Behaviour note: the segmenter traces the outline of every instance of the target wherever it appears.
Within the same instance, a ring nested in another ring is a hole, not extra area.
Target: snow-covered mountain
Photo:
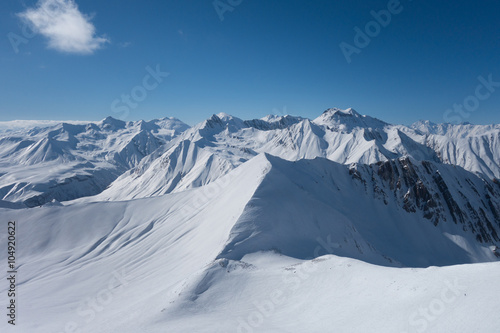
[[[336,244],[332,253],[382,265],[424,266],[453,264],[480,261],[495,261],[500,255],[496,247],[500,244],[500,184],[481,179],[458,167],[426,162],[413,162],[407,158],[367,165],[362,164],[346,166],[321,158],[291,162],[268,155],[260,155],[248,163],[265,173],[262,181],[231,233],[229,240],[219,257],[238,260],[247,254],[260,250],[265,251],[273,249],[288,256],[303,259],[317,256],[314,252],[318,237],[330,236],[329,241]]]
[[[433,124],[429,122],[417,122],[410,127],[415,130],[417,135],[410,133],[409,135],[417,141],[429,147],[435,151],[441,161],[448,164],[457,165],[461,166],[471,171],[482,174],[490,178],[500,178],[500,124],[492,125],[479,125],[463,124],[459,125],[445,124]]]
[[[424,328],[430,332],[475,330],[492,331],[500,324],[495,312],[498,293],[500,212],[500,184],[479,177],[459,167],[433,162],[403,158],[371,164],[344,165],[322,158],[293,161],[262,153],[207,185],[164,195],[127,201],[109,202],[54,204],[35,209],[0,208],[2,219],[18,221],[19,283],[19,301],[26,315],[16,328],[23,332],[59,332],[70,326],[85,332],[221,332],[324,332],[333,328],[340,332],[418,332]],[[443,306],[434,312],[434,302],[444,294]],[[426,317],[418,309],[430,307],[433,317]],[[468,264],[449,267],[418,268],[418,266]],[[7,233],[1,233],[0,246],[7,245]],[[0,261],[6,261],[6,251],[0,253]],[[462,314],[467,321],[456,323]]]
[[[291,116],[272,116],[246,121],[220,113],[193,127],[171,118],[150,121],[125,122],[111,118],[93,123],[64,123],[28,129],[11,126],[0,134],[0,215],[3,221],[17,221],[16,239],[17,299],[23,308],[15,329],[19,332],[325,332],[495,332],[500,325],[497,309],[500,271],[500,209],[499,126],[440,125],[422,121],[411,126],[392,125],[352,110],[329,109],[314,120]],[[0,248],[8,248],[8,233],[1,232]],[[9,285],[0,283],[0,294],[6,295]],[[7,262],[8,251],[1,251],[0,262]],[[0,279],[7,282],[5,270]]]
[[[65,201],[85,196],[98,194],[120,175],[127,170],[135,166],[146,156],[188,128],[189,127],[177,119],[167,118],[151,121],[126,122],[109,117],[99,122],[83,124],[62,123],[44,127],[37,127],[26,130],[19,129],[0,132],[0,198],[7,201],[24,203],[30,207],[40,205],[53,200]]]
[[[488,179],[500,178],[500,125],[438,125],[427,122],[416,123],[409,127],[389,124],[372,117],[361,115],[354,110],[328,109],[314,120],[291,116],[267,116],[263,118],[245,121],[226,114],[215,115],[191,128],[178,120],[169,118],[149,121],[125,122],[109,117],[98,123],[74,124],[63,123],[25,130],[7,130],[0,133],[0,199],[12,202],[23,202],[32,207],[52,200],[63,201],[96,195],[82,201],[109,200],[125,200],[175,192],[208,184],[260,153],[268,153],[291,161],[321,157],[344,164],[358,163],[369,164],[408,156],[420,161],[424,160],[457,165]]]
[[[145,159],[136,167],[124,173],[107,189],[95,198],[89,198],[85,200],[124,200],[168,193],[204,185],[214,180],[260,153],[268,153],[292,161],[322,157],[343,164],[359,163],[367,164],[407,157],[422,161],[442,162],[459,166],[487,178],[500,177],[500,126],[447,125],[448,131],[435,130],[431,125],[416,124],[411,127],[389,124],[375,118],[361,115],[354,110],[329,109],[314,120],[290,116],[268,116],[261,119],[246,121],[224,114],[216,115],[189,129]]]

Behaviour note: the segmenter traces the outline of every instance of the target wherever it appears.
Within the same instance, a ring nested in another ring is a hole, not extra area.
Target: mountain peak
[[[219,113],[215,115],[217,116],[217,117],[223,121],[228,121],[234,119],[234,117],[226,113],[222,112]]]
[[[126,122],[118,119],[116,119],[110,116],[107,117],[99,122],[99,124],[102,128],[114,130],[118,129],[122,129],[125,128],[126,124]]]
[[[282,116],[272,114],[270,114],[265,116],[259,119],[266,122],[274,122],[278,121],[284,117]]]
[[[348,115],[357,117],[361,117],[361,115],[356,111],[352,108],[345,109],[345,110],[337,108],[330,108],[326,110],[325,110],[322,115],[335,115],[346,116]]]
[[[313,122],[318,125],[326,126],[333,129],[344,131],[350,131],[354,128],[359,127],[372,128],[376,128],[385,127],[386,123],[378,119],[363,115],[359,114],[358,112],[351,108],[345,110],[337,108],[330,108],[325,111],[317,118]]]

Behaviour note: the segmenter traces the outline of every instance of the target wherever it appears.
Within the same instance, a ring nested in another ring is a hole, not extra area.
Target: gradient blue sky
[[[387,9],[388,1],[276,0],[244,0],[220,20],[211,0],[128,1],[124,0],[75,0],[80,11],[91,15],[97,36],[103,36],[111,41],[91,54],[84,55],[61,52],[47,47],[47,39],[39,34],[31,38],[15,52],[7,36],[11,33],[22,35],[23,23],[16,14],[36,5],[36,1],[7,0],[0,3],[1,46],[0,51],[0,120],[28,119],[99,120],[109,115],[119,117],[111,108],[112,102],[142,83],[147,67],[159,67],[171,74],[126,116],[127,120],[146,119],[173,116],[193,125],[214,113],[225,112],[245,119],[256,118],[272,113],[285,113],[314,118],[328,107],[354,108],[359,112],[393,123],[409,124],[420,119],[442,122],[445,111],[475,93],[479,75],[500,82],[500,0],[466,1],[419,1],[401,0],[402,12],[392,16],[391,22],[359,53],[352,56],[352,63],[348,64],[339,46],[342,41],[354,45],[355,26],[362,28],[373,19],[369,11]],[[462,120],[473,123],[500,123],[500,87]]]

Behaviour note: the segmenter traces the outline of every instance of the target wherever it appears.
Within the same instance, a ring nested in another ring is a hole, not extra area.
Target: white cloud
[[[74,0],[39,0],[36,6],[28,9],[24,12],[19,14],[19,16],[33,26],[36,31],[48,38],[49,42],[48,46],[56,50],[69,53],[90,54],[102,47],[105,43],[110,42],[105,38],[95,36],[95,28],[91,21],[91,17],[80,12]]]

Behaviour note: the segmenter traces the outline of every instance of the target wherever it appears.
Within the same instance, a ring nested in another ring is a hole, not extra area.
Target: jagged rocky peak
[[[223,112],[221,112],[216,115],[216,116],[223,121],[225,121],[225,122],[233,120],[234,118],[233,116]]]
[[[140,120],[135,122],[131,125],[141,131],[145,131],[156,132],[161,128],[160,124],[158,124],[155,120],[149,121]],[[167,128],[168,128],[168,126],[164,127]]]
[[[243,123],[245,122],[239,118],[233,116],[222,112],[218,114],[213,114],[210,118],[206,120],[201,124],[200,129],[215,128],[228,128],[232,131],[240,129],[247,126]]]
[[[224,122],[225,123],[222,118],[215,114],[213,114],[212,117],[211,117],[203,122],[201,128],[212,128],[222,126],[224,126]]]
[[[434,133],[438,127],[438,124],[432,122],[428,120],[419,120],[411,125],[410,128],[420,131],[422,133],[431,134],[429,133]]]
[[[266,122],[274,122],[278,121],[285,116],[276,115],[274,114],[270,114],[265,116],[259,119]]]
[[[89,123],[85,125],[85,131],[98,131],[99,129],[99,127],[94,123]]]
[[[318,117],[312,121],[316,124],[321,126],[325,126],[330,129],[343,131],[344,130],[350,131],[354,128],[381,128],[388,124],[376,118],[373,118],[369,116],[359,114],[357,111],[352,108],[345,109],[345,110],[337,108],[331,108],[326,110]]]
[[[352,108],[345,109],[345,110],[337,108],[330,108],[326,110],[314,121],[320,121],[324,122],[337,121],[344,119],[355,118],[359,118],[364,117],[361,115],[356,111]]]
[[[260,119],[247,120],[244,122],[247,126],[266,131],[267,130],[283,129],[298,123],[305,120],[304,118],[296,116],[286,115],[282,116],[274,115],[268,115]]]
[[[361,115],[353,109],[349,108],[345,110],[337,108],[330,108],[326,110],[325,110],[322,114],[313,121],[319,124],[327,124],[333,122],[337,122],[342,119],[345,118],[349,118],[360,117]]]
[[[254,119],[257,120],[261,120],[265,122],[272,123],[281,122],[285,120],[288,121],[298,121],[306,119],[304,118],[299,116],[285,115],[278,115],[270,114],[266,116],[259,119]]]
[[[125,128],[126,124],[126,122],[118,119],[116,119],[110,116],[106,117],[106,118],[99,122],[99,126],[103,129],[116,130]]]
[[[329,115],[348,116],[354,116],[359,117],[361,116],[357,111],[352,108],[348,108],[344,110],[343,109],[335,108],[329,108],[323,112],[323,115]]]
[[[178,119],[174,117],[166,117],[162,118],[149,121],[148,123],[158,127],[159,129],[170,130],[175,131],[173,132],[179,134],[190,128],[190,126]]]

